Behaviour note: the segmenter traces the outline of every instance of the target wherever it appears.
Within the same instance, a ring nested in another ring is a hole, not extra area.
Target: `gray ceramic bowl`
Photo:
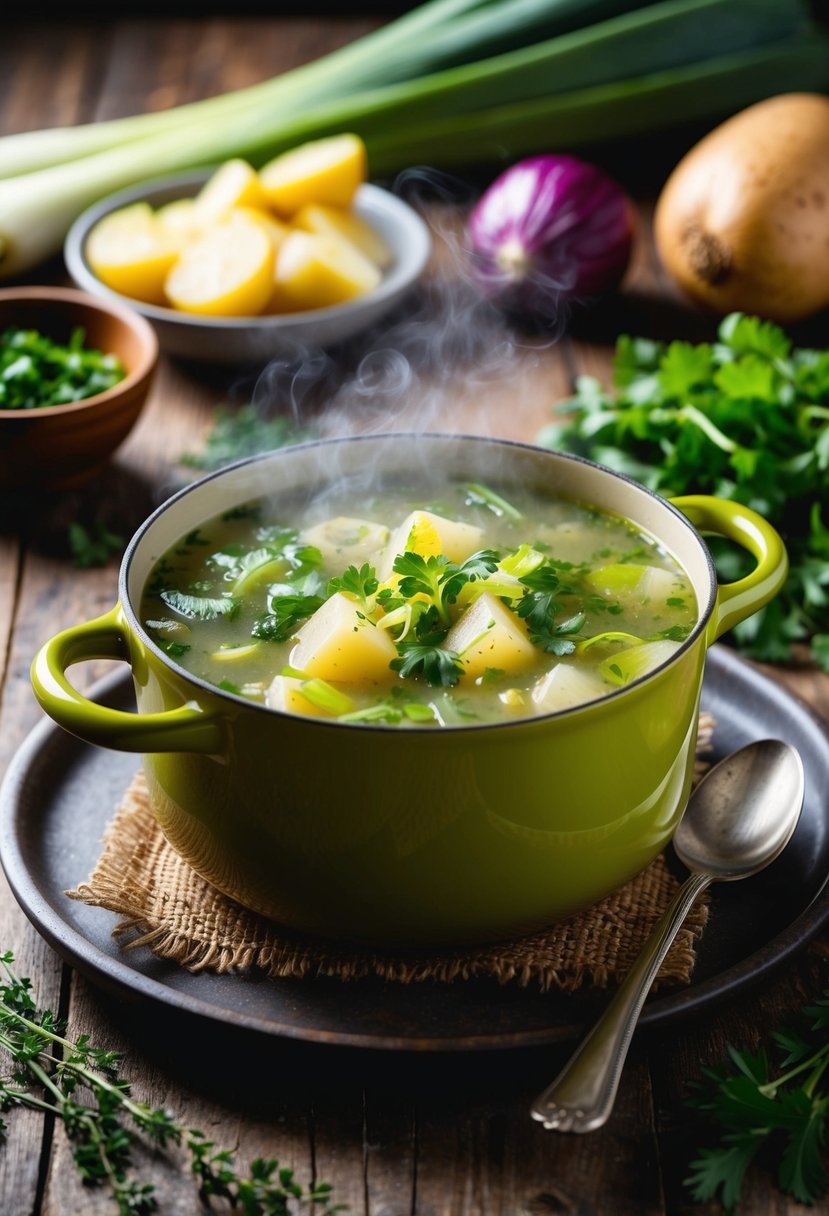
[[[405,297],[423,274],[433,246],[428,226],[410,206],[386,190],[367,184],[360,187],[354,205],[356,213],[375,228],[391,249],[395,257],[375,291],[342,305],[284,315],[231,318],[205,318],[133,300],[106,287],[91,270],[84,253],[87,236],[97,221],[110,212],[134,202],[145,201],[155,208],[178,198],[193,196],[210,175],[210,170],[162,178],[114,193],[83,212],[72,225],[65,241],[64,254],[67,268],[76,285],[90,293],[124,302],[154,324],[162,348],[170,354],[199,361],[230,364],[260,363],[302,347],[328,346],[352,337],[375,323]]]

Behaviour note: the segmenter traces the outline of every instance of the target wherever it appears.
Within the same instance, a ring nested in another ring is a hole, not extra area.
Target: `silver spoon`
[[[791,838],[799,819],[804,797],[804,776],[801,758],[793,746],[771,739],[749,744],[715,765],[697,786],[674,835],[673,846],[677,857],[691,872],[649,938],[632,969],[599,1020],[554,1081],[534,1102],[529,1113],[547,1129],[584,1133],[602,1126],[611,1113],[628,1048],[645,998],[671,944],[695,900],[715,880],[733,881],[753,875],[777,858]]]

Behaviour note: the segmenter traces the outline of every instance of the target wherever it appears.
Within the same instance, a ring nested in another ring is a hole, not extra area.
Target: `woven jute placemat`
[[[257,969],[274,978],[325,976],[348,980],[371,975],[398,982],[455,981],[486,977],[502,982],[571,992],[583,986],[612,986],[628,972],[650,931],[676,891],[677,883],[661,856],[633,880],[594,906],[540,932],[495,945],[428,954],[374,952],[299,936],[240,906],[197,875],[166,840],[152,812],[143,773],[132,779],[104,836],[101,856],[88,881],[65,893],[73,899],[114,912],[122,918],[112,931],[125,949],[145,948],[194,972]],[[689,982],[695,961],[695,945],[707,921],[708,905],[704,898],[697,903],[671,947],[656,982],[677,985]],[[704,772],[714,723],[708,714],[701,714],[697,750],[697,778]]]

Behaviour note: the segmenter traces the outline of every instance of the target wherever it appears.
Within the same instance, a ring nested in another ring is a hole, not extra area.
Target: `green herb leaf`
[[[392,661],[390,666],[404,678],[420,677],[433,686],[451,687],[457,684],[463,672],[463,666],[457,653],[437,645],[431,645],[418,642],[405,642],[398,645],[400,657]]]
[[[455,603],[461,589],[468,583],[484,579],[498,570],[499,555],[493,550],[482,550],[473,554],[459,565],[450,562],[442,573],[440,583],[440,592],[442,603],[448,605]]]
[[[829,1179],[824,1158],[829,1108],[829,1094],[823,1082],[829,1063],[829,992],[823,999],[801,1011],[812,1022],[805,1033],[785,1031],[771,1035],[781,1057],[776,1076],[764,1049],[754,1053],[729,1046],[728,1063],[704,1070],[704,1080],[693,1085],[690,1104],[703,1112],[720,1133],[718,1143],[702,1148],[691,1163],[691,1172],[685,1183],[694,1199],[704,1201],[719,1197],[728,1213],[738,1210],[745,1173],[763,1148],[762,1163],[775,1169],[778,1187],[801,1203],[813,1204],[825,1193]]]
[[[455,602],[462,587],[466,584],[486,577],[498,568],[498,554],[491,550],[480,550],[460,564],[452,562],[444,555],[435,555],[425,558],[415,552],[407,551],[397,556],[393,565],[394,572],[401,575],[395,596],[406,600],[421,595],[426,596],[440,621],[448,628],[451,622],[449,606]],[[384,597],[382,592],[380,601],[388,612],[393,597]]]
[[[555,618],[558,610],[558,598],[563,589],[554,564],[545,558],[545,563],[519,579],[526,589],[522,597],[515,606],[515,611],[527,624],[530,640],[546,652],[561,656],[572,653],[577,645],[570,636],[577,634],[585,624],[586,616],[582,610],[558,623]]]
[[[377,592],[379,585],[374,568],[365,562],[359,569],[353,565],[349,566],[342,576],[330,579],[325,593],[329,596],[337,592],[344,592],[356,598],[366,611],[368,608],[368,600]]]
[[[440,586],[442,577],[450,564],[448,558],[443,555],[430,556],[426,558],[414,552],[407,551],[396,556],[393,566],[393,571],[401,576],[397,590],[399,595],[405,599],[413,598],[418,595],[426,595],[438,611],[443,607]]]
[[[322,597],[313,595],[283,595],[271,597],[270,612],[256,620],[251,632],[253,637],[268,641],[281,642],[289,640],[302,622],[319,609],[325,601]]]
[[[68,540],[74,566],[81,568],[102,567],[107,565],[112,556],[121,552],[125,544],[125,539],[121,536],[109,531],[105,525],[99,522],[94,524],[91,531],[78,523],[71,524],[68,529]]]
[[[313,437],[312,432],[298,427],[292,419],[286,416],[266,418],[251,403],[237,408],[222,405],[217,409],[212,428],[206,439],[203,451],[199,453],[185,453],[178,459],[182,465],[202,471],[215,471],[244,458],[271,450],[293,445]]]

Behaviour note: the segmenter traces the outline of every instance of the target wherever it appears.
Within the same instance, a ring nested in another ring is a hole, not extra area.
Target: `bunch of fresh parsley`
[[[717,343],[660,342],[625,336],[618,340],[614,362],[613,389],[607,392],[595,377],[578,378],[575,397],[555,407],[565,417],[544,429],[538,437],[539,444],[580,454],[636,479],[665,497],[694,493],[710,493],[751,506],[780,530],[789,552],[790,572],[784,590],[764,609],[736,627],[733,639],[746,654],[761,661],[784,662],[791,658],[793,643],[809,641],[814,659],[829,672],[829,351],[795,349],[782,328],[736,312],[720,323]],[[732,579],[747,571],[741,554],[712,543],[721,578]]]
[[[290,1216],[304,1204],[323,1214],[347,1211],[343,1205],[334,1205],[329,1184],[313,1184],[308,1190],[296,1182],[292,1170],[280,1166],[276,1159],[254,1159],[248,1176],[237,1170],[233,1152],[219,1148],[199,1130],[177,1124],[170,1113],[134,1099],[128,1082],[119,1076],[120,1054],[93,1047],[85,1034],[73,1041],[66,1037],[65,1026],[48,1010],[39,1010],[32,995],[30,979],[14,974],[12,953],[0,954],[0,1060],[8,1060],[11,1069],[0,1077],[0,1113],[24,1107],[59,1119],[71,1143],[73,1158],[85,1186],[107,1188],[121,1216],[145,1216],[158,1210],[152,1183],[143,1183],[130,1176],[132,1151],[140,1134],[160,1149],[181,1146],[187,1150],[202,1209],[211,1211],[210,1198],[221,1198],[245,1216]],[[6,1123],[0,1118],[0,1144],[6,1136]]]
[[[695,1201],[708,1201],[718,1196],[727,1212],[733,1213],[739,1205],[745,1172],[761,1152],[765,1163],[775,1162],[779,1188],[800,1203],[813,1204],[825,1193],[829,1179],[825,1159],[825,1144],[829,1120],[829,1023],[829,990],[814,1004],[801,1011],[808,1024],[803,1031],[778,1032],[772,1036],[781,1056],[774,1076],[766,1050],[754,1053],[729,1047],[730,1064],[705,1070],[706,1081],[695,1084],[691,1103],[720,1129],[718,1143],[702,1149],[691,1164],[691,1173],[686,1183]]]

